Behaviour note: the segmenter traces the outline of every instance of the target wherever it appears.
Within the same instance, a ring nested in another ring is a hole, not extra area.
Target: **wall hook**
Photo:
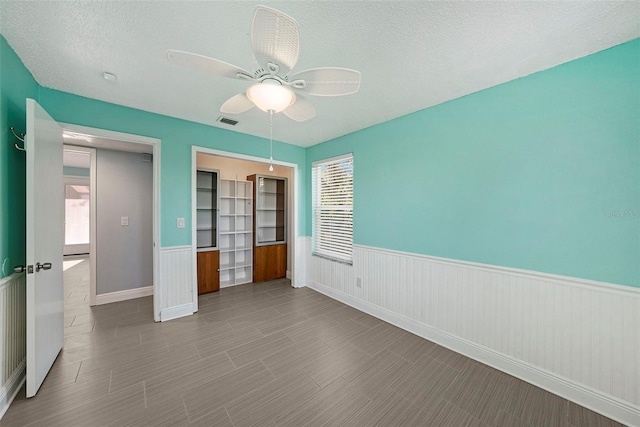
[[[10,127],[10,130],[11,132],[15,137],[16,138],[24,144],[24,138],[26,134],[22,133],[23,134],[16,134],[14,127]],[[19,150],[22,151],[26,151],[26,149],[22,147],[21,147],[16,143],[14,143],[14,147]]]

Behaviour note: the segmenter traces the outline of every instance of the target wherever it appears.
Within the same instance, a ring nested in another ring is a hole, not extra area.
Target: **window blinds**
[[[312,168],[312,203],[313,207],[312,228],[312,254],[346,262],[352,262],[353,233],[353,156],[349,155],[313,163]]]

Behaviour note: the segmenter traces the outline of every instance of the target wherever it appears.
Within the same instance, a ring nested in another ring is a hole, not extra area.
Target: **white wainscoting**
[[[172,247],[164,247],[160,249],[161,262],[160,275],[160,294],[158,300],[160,304],[160,320],[164,321],[193,314],[195,310],[193,306],[193,263],[192,250],[191,246],[176,246]]]
[[[292,282],[293,287],[297,288],[306,286],[307,280],[307,263],[310,253],[310,245],[311,241],[309,237],[303,236],[297,236],[296,239],[295,252],[293,262],[295,266]]]
[[[541,273],[418,255],[355,245],[353,267],[310,255],[307,261],[308,286],[409,331],[522,379],[628,425],[638,425],[640,418],[640,289]],[[355,286],[358,276],[362,281],[362,288]]]
[[[24,273],[10,275],[0,280],[0,330],[2,334],[0,356],[0,419],[2,417],[10,405],[25,379],[26,345],[26,278]]]

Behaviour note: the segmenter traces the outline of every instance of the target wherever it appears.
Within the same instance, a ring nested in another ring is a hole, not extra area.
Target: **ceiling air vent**
[[[221,116],[216,120],[219,122],[229,125],[234,126],[238,124],[238,122],[239,121],[235,120]]]

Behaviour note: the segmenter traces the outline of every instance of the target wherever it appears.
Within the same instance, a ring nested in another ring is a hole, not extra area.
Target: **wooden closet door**
[[[219,291],[220,287],[219,274],[219,251],[206,251],[197,253],[197,271],[198,295],[202,294]]]
[[[278,245],[259,246],[255,247],[254,278],[254,282],[262,282],[286,277],[287,255],[287,244],[280,244]]]

